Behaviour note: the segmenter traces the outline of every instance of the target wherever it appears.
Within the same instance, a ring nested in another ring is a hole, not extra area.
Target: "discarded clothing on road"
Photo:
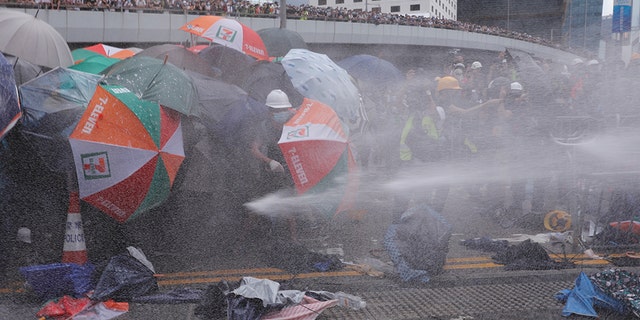
[[[461,244],[473,249],[497,252],[492,257],[495,263],[505,265],[505,270],[550,270],[570,268],[574,266],[574,263],[569,261],[559,262],[551,259],[544,247],[540,244],[532,241],[528,239],[516,245],[509,245],[503,240],[494,240],[486,238],[475,238],[475,239],[462,240]]]
[[[193,312],[202,319],[219,319],[225,317],[232,320],[281,319],[302,320],[312,320],[319,316],[324,309],[337,305],[338,301],[332,293],[319,291],[304,292],[296,290],[280,290],[280,283],[267,279],[259,279],[245,276],[235,288],[225,281],[208,287],[201,302]]]

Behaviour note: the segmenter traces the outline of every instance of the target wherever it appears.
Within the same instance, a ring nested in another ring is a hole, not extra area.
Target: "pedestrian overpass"
[[[502,51],[506,48],[521,50],[539,58],[550,59],[567,64],[578,56],[561,50],[525,41],[491,35],[446,29],[401,25],[358,23],[332,21],[288,19],[286,28],[299,33],[310,46],[320,45],[324,48],[332,45],[367,46],[383,45],[387,47],[409,48],[417,55],[426,47],[434,47],[489,51]],[[129,10],[124,12],[71,10],[44,10],[16,8],[10,10],[19,10],[38,17],[53,26],[70,43],[128,43],[133,44],[178,43],[189,40],[189,35],[178,28],[198,15],[165,11],[151,12],[140,10]],[[232,17],[256,30],[267,28],[279,27],[280,19],[273,17]]]

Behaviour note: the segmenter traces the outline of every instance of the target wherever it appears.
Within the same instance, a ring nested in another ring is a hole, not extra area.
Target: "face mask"
[[[290,112],[277,112],[279,113],[275,113],[272,115],[275,122],[283,124],[290,118],[291,114]]]

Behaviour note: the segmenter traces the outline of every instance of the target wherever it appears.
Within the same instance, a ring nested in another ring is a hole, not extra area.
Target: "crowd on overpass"
[[[0,0],[0,3],[8,3],[31,7],[46,7],[56,9],[101,10],[118,10],[143,9],[160,12],[168,10],[173,10],[182,12],[186,11],[191,14],[202,14],[275,17],[279,15],[280,9],[277,2],[256,4],[246,0],[242,1],[206,0],[69,0]],[[356,22],[362,23],[404,25],[446,29],[480,33],[516,39],[553,47],[559,47],[559,45],[543,38],[524,33],[493,26],[484,26],[471,23],[441,18],[358,10],[342,8],[322,7],[307,5],[287,5],[287,14],[289,18],[315,20]]]

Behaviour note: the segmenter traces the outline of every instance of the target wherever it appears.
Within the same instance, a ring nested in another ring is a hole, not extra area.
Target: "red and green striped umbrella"
[[[139,99],[135,94],[125,87],[101,85],[96,88],[95,93],[81,119],[69,138],[73,154],[79,189],[81,199],[98,208],[120,222],[124,222],[159,205],[167,199],[178,170],[184,158],[183,140],[179,112],[162,107],[156,103]]]

